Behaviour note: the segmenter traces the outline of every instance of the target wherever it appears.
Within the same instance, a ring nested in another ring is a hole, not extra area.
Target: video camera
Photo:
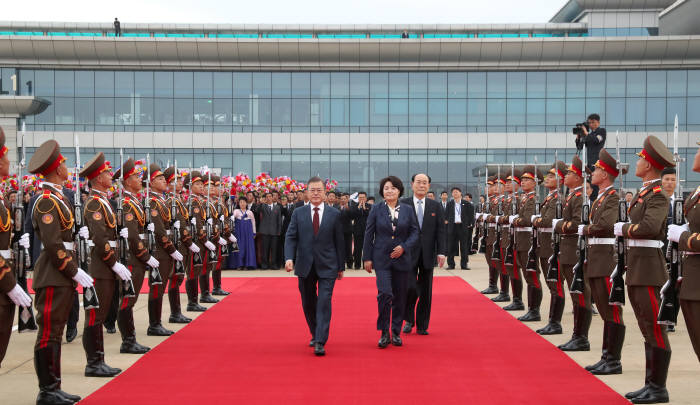
[[[584,123],[579,123],[572,129],[572,133],[578,136],[584,136],[583,129],[581,128],[585,127],[588,132],[590,132],[590,127],[587,122],[582,122]]]

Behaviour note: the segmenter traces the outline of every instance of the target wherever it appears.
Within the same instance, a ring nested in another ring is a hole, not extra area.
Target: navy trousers
[[[377,297],[378,305],[378,309],[377,330],[389,330],[390,326],[393,334],[397,335],[400,333],[403,321],[404,312],[406,307],[408,282],[411,271],[400,271],[393,269],[376,269],[376,280],[378,293]]]
[[[331,307],[332,295],[336,278],[319,278],[313,266],[308,276],[298,278],[298,284],[301,297],[304,314],[313,340],[325,345],[328,340],[331,316]]]

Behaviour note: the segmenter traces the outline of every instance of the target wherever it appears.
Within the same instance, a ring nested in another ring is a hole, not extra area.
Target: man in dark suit
[[[280,198],[280,204],[283,218],[281,236],[280,234],[279,243],[280,243],[277,256],[278,263],[284,263],[284,257],[285,235],[291,220],[291,216],[295,205],[287,195],[282,195]],[[291,194],[292,197],[294,194]]]
[[[360,269],[362,266],[362,254],[367,218],[369,214],[371,207],[368,203],[367,198],[367,192],[361,191],[357,195],[358,201],[357,205],[353,205],[351,209],[353,220],[353,227],[352,231],[354,244],[353,259],[355,269]]]
[[[298,284],[305,316],[312,338],[310,344],[313,348],[316,356],[325,356],[325,345],[328,339],[331,315],[331,303],[335,280],[342,280],[344,272],[344,240],[340,214],[338,210],[323,203],[324,183],[319,177],[312,177],[307,184],[310,194],[310,205],[294,210],[286,236],[285,251],[285,269],[289,272],[293,270],[298,278]]]
[[[474,217],[473,205],[462,200],[462,193],[460,187],[453,187],[452,192],[453,200],[447,203],[446,215],[449,251],[447,259],[448,269],[455,269],[454,256],[459,255],[461,260],[461,269],[465,270],[469,270],[468,262],[470,245],[467,244],[468,228],[473,223]]]
[[[308,190],[303,190],[305,191],[298,191],[297,194],[297,201],[295,204],[295,208],[303,207],[304,206],[309,204],[309,195]]]
[[[277,269],[281,266],[277,262],[277,258],[278,240],[281,233],[283,221],[281,206],[272,202],[272,194],[268,192],[265,196],[265,203],[259,206],[260,222],[256,232],[262,236],[262,242],[261,265],[261,269]]]
[[[346,193],[341,193],[339,200],[340,202],[337,208],[341,214],[341,222],[343,229],[345,257],[345,261],[347,268],[351,268],[353,264],[352,244],[353,240],[353,233],[352,212],[349,203],[349,195]]]
[[[414,196],[402,199],[401,203],[405,203],[414,208],[420,230],[420,239],[411,252],[413,274],[409,278],[407,305],[404,318],[406,322],[403,329],[403,333],[410,333],[415,324],[418,334],[427,336],[431,309],[433,273],[433,266],[437,257],[439,268],[444,265],[447,253],[447,232],[442,210],[439,203],[425,197],[429,189],[431,180],[429,176],[421,173],[413,175],[411,182]]]
[[[449,203],[448,199],[448,195],[447,191],[442,191],[440,195],[440,208],[441,208],[443,212],[443,216],[446,220],[446,216],[447,204]]]

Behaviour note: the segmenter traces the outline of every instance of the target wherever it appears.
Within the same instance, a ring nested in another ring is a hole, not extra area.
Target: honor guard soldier
[[[626,282],[630,302],[645,340],[646,371],[645,386],[639,390],[624,395],[634,403],[652,403],[669,402],[666,381],[671,355],[671,349],[665,326],[657,323],[660,288],[667,282],[666,261],[662,251],[663,240],[666,235],[666,222],[669,206],[669,199],[662,189],[660,175],[663,168],[675,166],[673,156],[666,146],[656,137],[650,136],[644,140],[643,150],[638,153],[635,175],[643,180],[643,186],[632,199],[628,211],[629,223],[618,222],[614,226],[615,235],[624,237],[627,244],[626,262],[627,266]]]
[[[495,223],[488,223],[487,220],[488,217],[497,213],[497,201],[498,197],[497,190],[497,180],[496,176],[490,176],[487,180],[486,187],[489,189],[487,193],[489,200],[485,202],[488,203],[489,211],[478,214],[479,220],[486,222],[486,237],[485,256],[489,269],[489,284],[487,289],[481,291],[482,294],[497,294],[499,291],[497,287],[497,282],[499,278],[500,272],[491,260],[493,245],[496,236],[495,231]]]
[[[43,247],[34,267],[33,288],[36,293],[36,303],[38,332],[34,350],[34,364],[39,383],[40,391],[36,401],[38,405],[48,404],[55,405],[72,404],[80,400],[79,396],[67,394],[61,390],[61,339],[72,305],[75,282],[84,287],[93,287],[93,279],[84,271],[78,267],[73,245],[73,207],[62,193],[63,185],[68,178],[68,171],[58,143],[52,139],[43,143],[36,151],[29,162],[28,169],[30,173],[43,175],[42,194],[36,201],[31,215],[33,228]]]
[[[551,167],[544,179],[544,185],[549,191],[541,206],[540,215],[532,222],[538,231],[538,249],[537,253],[542,271],[546,272],[549,266],[549,259],[553,255],[552,240],[553,233],[552,222],[556,216],[556,209],[560,196],[560,188],[563,183],[567,167],[565,163],[561,161],[556,161]],[[544,327],[537,330],[537,334],[546,335],[562,334],[561,321],[564,309],[565,299],[561,277],[559,276],[557,282],[547,282],[550,293],[550,308],[548,324]]]
[[[700,185],[685,204],[684,211],[687,221],[687,225],[669,225],[668,234],[668,240],[679,243],[679,250],[686,252],[681,267],[688,270],[683,271],[683,278],[680,287],[680,306],[682,310],[692,345],[697,356],[700,361],[700,275],[697,270],[700,266],[700,204]],[[693,171],[700,172],[700,147],[695,156],[693,164]]]
[[[149,200],[151,228],[155,241],[155,250],[154,255],[160,263],[159,269],[162,279],[162,284],[151,283],[148,303],[149,325],[146,333],[150,336],[168,336],[173,334],[174,332],[163,327],[161,321],[163,296],[174,268],[174,261],[183,261],[183,256],[176,248],[170,236],[171,211],[164,198],[164,194],[167,189],[167,185],[164,174],[157,164],[151,162],[149,173],[150,191]]]
[[[184,199],[180,196],[183,188],[183,178],[176,173],[175,168],[171,166],[165,170],[164,174],[166,182],[168,185],[168,197],[166,201],[166,206],[171,207],[175,203],[175,215],[174,230],[179,233],[176,249],[183,255],[183,267],[186,275],[191,266],[191,257],[189,248],[192,244],[192,238],[187,225],[189,224],[189,216]],[[168,285],[168,295],[171,312],[169,319],[169,323],[188,323],[192,320],[182,314],[179,288],[183,281],[184,276],[180,276],[174,272]]]
[[[520,178],[521,187],[523,191],[519,204],[519,209],[516,215],[510,217],[510,222],[511,226],[515,226],[515,251],[516,257],[515,264],[519,269],[515,273],[525,278],[527,284],[528,312],[517,319],[523,322],[541,321],[540,308],[543,294],[541,284],[539,277],[539,269],[536,268],[532,271],[528,271],[526,267],[528,260],[529,251],[532,245],[532,216],[535,215],[537,201],[536,200],[535,189],[540,178],[534,165],[528,165],[523,168]]]
[[[218,255],[220,230],[216,207],[214,203],[213,192],[216,190],[214,184],[217,177],[210,173],[203,175],[204,183],[202,190],[202,197],[204,197],[203,210],[202,214],[204,231],[204,242],[203,246],[206,250],[206,254],[204,254],[204,263],[201,274],[199,278],[200,294],[200,302],[205,303],[218,303],[219,301],[210,294],[210,287],[209,278],[218,263]]]
[[[591,296],[604,322],[602,354],[600,361],[585,369],[596,375],[622,374],[621,353],[625,335],[625,327],[622,316],[622,307],[608,304],[611,286],[610,277],[617,264],[615,250],[614,225],[617,220],[620,200],[620,196],[614,186],[615,179],[621,174],[625,174],[626,170],[621,173],[617,170],[616,160],[605,149],[601,149],[598,161],[594,164],[595,169],[592,175],[591,183],[599,188],[598,198],[591,204],[590,225],[579,225],[578,234],[587,237],[588,252],[584,274],[591,291]]]
[[[131,297],[121,297],[117,319],[117,324],[122,336],[122,343],[120,349],[120,353],[144,354],[151,349],[136,342],[133,312],[133,308],[139,296],[146,272],[146,265],[158,267],[158,261],[150,255],[144,243],[143,236],[145,232],[145,211],[138,197],[142,187],[142,181],[133,158],[128,158],[112,177],[114,181],[123,177],[123,196],[122,203],[123,227],[120,232],[123,239],[127,241],[128,249],[128,268],[131,274],[135,295]]]
[[[582,160],[577,156],[573,156],[571,165],[568,169],[564,179],[564,184],[570,191],[563,204],[562,216],[561,220],[554,219],[552,223],[554,229],[561,237],[559,258],[560,270],[564,277],[570,290],[573,280],[573,269],[578,260],[577,251],[578,233],[578,226],[581,222],[581,213],[584,199],[582,187],[584,179]],[[574,328],[572,337],[567,343],[557,346],[564,351],[590,351],[590,344],[588,340],[588,334],[592,318],[592,311],[590,299],[590,290],[586,288],[584,294],[571,294],[574,313]]]
[[[236,240],[229,225],[231,221],[229,220],[230,214],[224,201],[222,184],[219,176],[212,176],[213,181],[212,190],[215,190],[214,194],[215,198],[214,203],[216,207],[216,222],[218,219],[218,224],[220,232],[217,249],[218,258],[218,262],[212,273],[212,280],[213,284],[212,295],[219,296],[225,296],[231,294],[221,288],[221,267],[226,263],[229,251],[225,254],[222,253],[223,246],[228,246],[229,242],[233,243]]]
[[[101,304],[98,308],[86,309],[85,323],[83,337],[83,346],[86,352],[87,362],[85,370],[85,376],[99,377],[112,377],[120,373],[121,369],[109,367],[104,361],[103,323],[110,308],[115,288],[117,278],[125,281],[131,279],[131,274],[124,264],[120,263],[115,249],[117,245],[116,216],[106,193],[112,186],[111,166],[105,160],[104,153],[100,152],[84,165],[79,176],[88,179],[91,189],[84,208],[84,216],[87,226],[80,229],[81,237],[91,240],[91,245],[89,273],[95,280],[95,289]]]
[[[507,233],[506,229],[500,229],[499,221],[504,209],[505,199],[505,178],[508,177],[504,174],[495,177],[496,186],[497,186],[494,200],[491,208],[492,214],[487,217],[487,222],[493,225],[493,237],[491,245],[492,255],[489,260],[500,272],[500,291],[498,295],[491,300],[494,302],[506,302],[510,301],[510,278],[502,259],[503,254],[501,241],[504,232]],[[494,251],[496,242],[498,245],[498,252],[492,252]]]
[[[204,227],[206,219],[206,214],[201,196],[203,193],[203,180],[200,171],[192,171],[185,179],[185,185],[190,191],[188,199],[189,224],[186,225],[190,228],[190,233],[194,240],[189,249],[191,253],[190,269],[187,273],[187,279],[185,283],[188,300],[187,311],[198,312],[205,311],[207,308],[198,304],[198,283],[199,277],[202,273],[204,259],[209,255],[204,245],[206,238]]]
[[[4,197],[0,191],[0,366],[5,355],[8,346],[13,324],[15,305],[22,307],[31,307],[31,299],[21,286],[17,284],[11,261],[12,219],[11,212]],[[0,177],[7,177],[9,173],[9,160],[7,155],[9,151],[5,144],[5,134],[0,126]],[[20,245],[29,249],[29,237],[23,235]]]
[[[519,311],[524,309],[524,305],[522,301],[522,276],[518,267],[515,265],[518,260],[515,253],[515,241],[512,237],[510,226],[510,216],[516,215],[519,208],[518,193],[518,187],[520,183],[520,177],[521,173],[520,169],[515,169],[506,178],[505,190],[508,195],[503,202],[503,214],[499,219],[501,226],[501,244],[502,254],[501,258],[510,278],[513,299],[511,303],[502,308],[507,311]],[[509,248],[513,253],[513,260],[512,264],[507,261],[507,257]]]

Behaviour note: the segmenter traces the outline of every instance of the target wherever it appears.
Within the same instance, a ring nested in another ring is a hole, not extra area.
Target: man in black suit
[[[278,263],[284,263],[284,257],[285,235],[291,220],[291,216],[294,209],[294,203],[292,203],[287,195],[282,195],[280,198],[280,204],[282,211],[283,222],[282,225],[282,230],[279,241],[280,247],[278,250]]]
[[[349,205],[349,195],[346,193],[341,193],[339,198],[340,204],[336,207],[340,212],[340,218],[343,230],[344,239],[345,261],[347,268],[351,268],[353,264],[352,244],[353,242],[353,221],[352,223],[353,214]]]
[[[328,339],[331,315],[331,303],[335,280],[342,280],[344,272],[344,240],[339,210],[323,203],[324,183],[319,177],[313,177],[307,182],[311,199],[310,205],[294,210],[286,237],[285,250],[285,268],[287,272],[294,270],[298,280],[298,285],[302,300],[302,305],[307,323],[312,336],[310,346],[314,346],[314,355],[321,356],[325,355],[325,345]]]
[[[447,228],[449,251],[447,259],[448,269],[455,269],[454,256],[459,255],[461,260],[461,268],[464,270],[469,270],[468,262],[470,247],[467,243],[468,231],[468,227],[473,224],[474,216],[473,206],[462,199],[462,193],[460,187],[453,187],[452,192],[453,200],[447,203],[446,214]]]
[[[262,242],[261,265],[262,269],[277,269],[281,266],[277,262],[278,258],[277,253],[279,237],[281,233],[283,221],[282,214],[282,209],[280,205],[272,202],[272,194],[268,192],[265,196],[265,203],[259,206],[260,222],[256,229],[258,234],[262,235]]]
[[[447,191],[442,191],[440,195],[440,206],[443,211],[443,216],[446,220],[446,216],[447,204],[449,203],[448,199],[448,195]]]
[[[361,191],[357,195],[358,201],[357,205],[353,205],[351,208],[352,217],[354,221],[352,230],[354,245],[353,260],[355,269],[360,269],[362,266],[362,252],[364,241],[364,236],[366,227],[366,223],[371,207],[368,203],[367,198],[367,192]]]
[[[411,205],[415,210],[420,230],[420,238],[418,242],[410,253],[413,263],[413,272],[409,280],[405,317],[404,333],[410,333],[415,324],[418,334],[427,336],[431,309],[433,273],[433,268],[437,255],[437,261],[440,268],[444,265],[447,252],[447,239],[446,226],[440,204],[426,197],[431,180],[427,174],[413,174],[411,183],[414,196],[402,199],[402,203]]]

